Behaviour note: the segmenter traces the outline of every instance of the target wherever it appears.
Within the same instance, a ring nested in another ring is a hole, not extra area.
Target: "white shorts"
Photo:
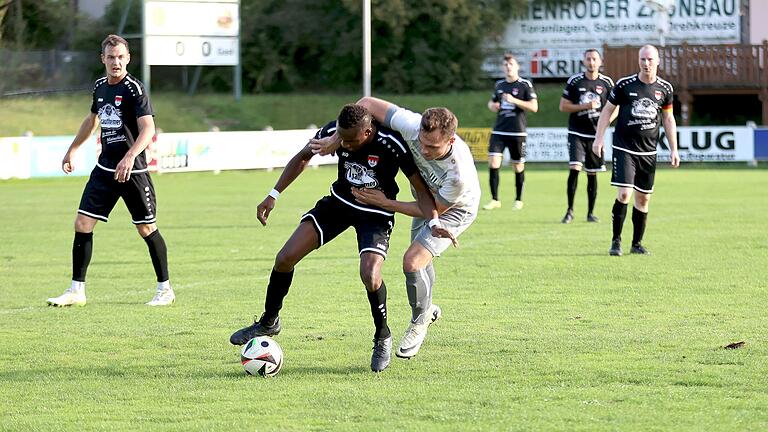
[[[451,239],[434,237],[431,233],[431,228],[428,227],[428,221],[422,218],[413,218],[411,232],[411,241],[417,241],[427,249],[435,257],[439,256],[443,252],[452,245]],[[456,239],[468,228],[476,218],[477,214],[462,209],[452,208],[443,213],[439,218],[443,227],[450,231]]]

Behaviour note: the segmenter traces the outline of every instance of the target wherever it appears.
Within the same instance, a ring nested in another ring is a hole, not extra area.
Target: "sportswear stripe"
[[[388,255],[384,252],[378,249],[374,248],[364,248],[359,251],[359,255],[362,255],[362,253],[367,252],[378,253],[376,254],[382,255],[385,259],[387,256]]]
[[[527,132],[508,132],[492,130],[491,134],[501,135],[508,136],[527,136]]]
[[[393,141],[400,147],[404,154],[406,151],[404,144],[403,144],[392,135],[390,134],[385,134],[379,131],[378,134],[384,137],[389,138]]]
[[[619,150],[635,155],[642,156],[653,155],[657,154],[657,151],[655,150],[651,152],[638,152],[619,147],[618,147],[614,145],[612,149]]]
[[[132,80],[127,74],[125,79],[136,87],[139,94],[139,95],[143,95],[142,89],[140,84],[134,80]]]
[[[303,216],[300,220],[303,221],[308,218],[311,218],[313,223],[315,226],[319,234],[319,246],[323,246],[324,242],[324,237],[322,229],[319,224],[314,215],[308,213]]]
[[[104,216],[98,215],[89,212],[83,211],[85,210],[78,209],[78,213],[100,220],[105,221],[103,222],[108,222],[108,218]]]
[[[113,169],[107,168],[103,166],[97,162],[95,165],[103,170],[110,172],[116,172],[116,169]],[[136,174],[140,173],[144,173],[148,172],[148,168],[144,168],[146,169],[137,170],[133,170],[132,169],[131,174],[137,173]]]
[[[611,182],[611,185],[616,186],[631,188],[632,188],[640,192],[648,194],[653,193],[653,189],[649,190],[645,190],[638,187],[633,184],[627,184],[623,183]]]
[[[394,216],[394,213],[383,211],[385,210],[380,210],[369,208],[364,207],[353,204],[341,197],[334,191],[333,186],[330,189],[332,195],[344,203],[356,209],[368,212],[376,213],[388,216]]]
[[[594,139],[595,137],[595,135],[590,135],[584,134],[569,130],[567,134],[571,134],[576,135],[581,137]]]

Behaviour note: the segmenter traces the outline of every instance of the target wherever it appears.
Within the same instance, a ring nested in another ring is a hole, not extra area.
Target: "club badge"
[[[654,93],[656,100],[661,100],[662,96],[663,96],[661,91],[656,90]]]
[[[379,160],[379,156],[375,155],[369,155],[368,158],[368,165],[372,168],[376,166],[377,166]]]
[[[597,85],[595,88],[595,92],[599,95],[601,95],[604,91],[604,87],[600,85]]]
[[[118,95],[116,96],[115,97],[115,106],[119,107],[121,105],[122,101],[122,95]]]

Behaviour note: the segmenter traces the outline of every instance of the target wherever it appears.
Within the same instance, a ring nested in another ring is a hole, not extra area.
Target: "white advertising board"
[[[238,64],[239,56],[239,46],[237,38],[178,36],[147,36],[148,53],[146,57],[148,64],[155,65],[210,65],[233,66]]]

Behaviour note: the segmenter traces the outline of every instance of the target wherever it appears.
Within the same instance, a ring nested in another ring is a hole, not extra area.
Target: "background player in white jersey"
[[[130,61],[130,55],[127,40],[115,35],[109,35],[102,43],[101,59],[106,69],[106,76],[95,81],[91,111],[82,123],[78,132],[62,161],[62,170],[68,174],[74,170],[73,160],[76,150],[87,140],[97,127],[101,127],[101,141],[102,149],[97,163],[84,189],[75,222],[75,234],[72,252],[73,276],[71,286],[61,296],[48,299],[48,304],[55,306],[85,305],[86,301],[85,288],[85,276],[92,255],[93,239],[93,229],[98,221],[108,222],[108,217],[118,200],[122,198],[140,235],[147,244],[158,282],[155,297],[146,305],[155,306],[169,305],[174,302],[175,296],[169,282],[166,244],[156,225],[156,201],[154,187],[147,169],[145,150],[155,134],[155,128],[150,100],[142,84],[128,73],[126,68]]]
[[[457,120],[454,114],[445,108],[429,108],[421,115],[377,98],[365,97],[357,102],[369,109],[376,119],[400,133],[411,148],[416,164],[434,197],[440,219],[425,220],[414,202],[398,201],[372,190],[357,190],[354,195],[358,201],[376,205],[389,210],[413,216],[411,236],[412,241],[403,258],[403,268],[409,302],[412,308],[412,318],[395,354],[402,358],[410,358],[417,354],[426,336],[429,325],[441,317],[442,310],[432,303],[432,292],[435,281],[435,273],[432,261],[452,244],[456,244],[456,238],[470,226],[477,214],[481,191],[473,158],[466,143],[456,135]],[[328,152],[332,147],[317,142],[316,149],[321,152]]]
[[[618,80],[600,116],[593,148],[594,154],[602,154],[605,133],[615,109],[620,106],[617,123],[613,136],[613,170],[611,184],[618,187],[618,195],[612,210],[613,224],[613,236],[609,253],[614,256],[622,256],[621,234],[631,193],[634,189],[635,200],[632,217],[634,231],[630,252],[636,254],[649,254],[647,250],[641,243],[646,226],[650,195],[653,191],[656,163],[656,150],[659,137],[660,123],[664,126],[670,149],[670,162],[673,167],[679,166],[676,125],[673,113],[673,89],[670,83],[657,76],[659,61],[659,52],[653,45],[645,45],[639,51],[639,73]]]
[[[255,336],[276,335],[282,330],[279,314],[291,283],[295,266],[309,253],[329,242],[350,227],[354,227],[357,235],[360,264],[360,277],[367,291],[375,328],[371,369],[376,372],[384,370],[390,362],[392,338],[387,322],[386,288],[381,275],[381,267],[388,251],[390,234],[394,224],[394,213],[376,206],[357,203],[352,192],[357,189],[378,189],[394,200],[399,190],[395,178],[399,169],[407,176],[418,197],[418,213],[430,217],[438,217],[434,201],[416,167],[410,150],[398,133],[376,122],[365,108],[359,105],[347,105],[341,111],[337,120],[329,123],[318,132],[315,139],[336,135],[342,139],[338,153],[338,177],[331,187],[330,194],[317,202],[316,206],[303,216],[299,225],[277,255],[267,288],[264,312],[259,320],[252,325],[236,331],[230,338],[231,344],[242,345]],[[264,226],[278,197],[303,171],[314,154],[308,145],[289,161],[273,189],[257,208],[257,216]]]
[[[570,113],[568,128],[569,170],[567,185],[567,211],[561,222],[566,224],[573,222],[573,209],[575,193],[577,188],[579,174],[583,167],[587,174],[588,183],[587,188],[588,201],[587,222],[598,222],[599,220],[593,213],[596,201],[597,191],[597,173],[606,169],[602,157],[592,153],[592,146],[595,136],[595,128],[601,111],[614,84],[608,76],[600,73],[602,59],[597,49],[592,48],[585,51],[582,62],[587,71],[573,75],[569,78],[560,101],[559,111]]]
[[[490,210],[502,207],[498,191],[500,178],[499,174],[505,147],[509,151],[511,161],[514,167],[516,180],[516,194],[514,209],[522,209],[523,205],[522,197],[524,184],[525,145],[527,136],[527,125],[526,112],[538,112],[538,106],[537,96],[531,81],[519,77],[519,65],[515,57],[511,54],[505,54],[503,62],[506,78],[496,82],[493,94],[487,105],[490,110],[497,113],[497,118],[490,136],[489,149],[489,178],[492,200],[482,208]]]

